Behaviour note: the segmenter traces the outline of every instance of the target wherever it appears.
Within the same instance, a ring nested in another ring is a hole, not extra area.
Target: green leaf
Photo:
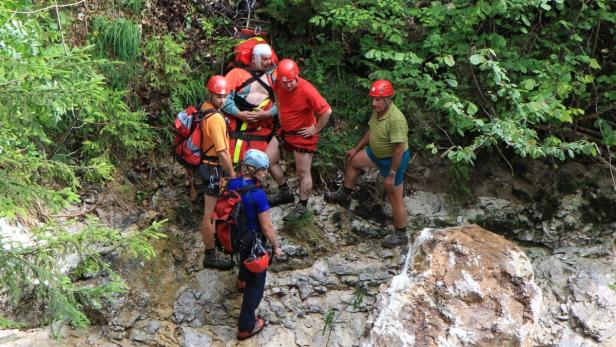
[[[473,115],[478,112],[478,106],[471,102],[468,102],[466,111],[467,111],[468,114]]]
[[[524,89],[529,91],[535,88],[536,84],[536,81],[533,79],[524,79],[520,84],[520,86]]]
[[[446,81],[452,88],[456,88],[458,85],[458,84],[457,80],[451,79],[447,79]]]
[[[443,57],[443,60],[446,65],[450,67],[452,67],[456,64],[455,63],[454,59],[452,55],[447,55]]]
[[[478,65],[485,61],[484,57],[480,54],[475,54],[471,56],[469,60],[472,65]]]

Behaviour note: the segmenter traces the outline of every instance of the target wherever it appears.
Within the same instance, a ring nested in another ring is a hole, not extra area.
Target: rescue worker
[[[209,115],[200,121],[200,125],[202,133],[201,147],[202,151],[202,162],[198,169],[198,173],[203,183],[204,191],[204,211],[201,229],[205,250],[205,256],[203,262],[204,268],[215,268],[223,270],[230,270],[234,264],[232,260],[221,258],[215,247],[215,228],[212,216],[221,188],[220,182],[223,176],[235,177],[235,172],[229,152],[229,145],[226,122],[220,111],[229,92],[229,85],[225,76],[217,75],[209,79],[207,87],[210,94],[208,99],[201,107],[202,111],[214,109],[218,112],[209,113]]]
[[[409,164],[410,156],[408,141],[408,125],[405,117],[393,102],[394,90],[392,84],[386,80],[377,80],[371,86],[369,95],[372,99],[372,107],[373,111],[369,123],[369,129],[355,147],[347,152],[344,182],[336,192],[324,194],[325,200],[347,206],[350,202],[350,196],[362,167],[376,167],[385,179],[384,184],[388,199],[392,207],[394,231],[382,241],[382,246],[390,248],[407,243],[407,212],[404,205],[404,189],[403,184],[405,172]]]
[[[223,110],[229,118],[230,153],[234,164],[238,163],[248,149],[254,148],[265,151],[273,133],[274,126],[273,117],[277,116],[277,108],[274,102],[274,95],[272,87],[272,74],[274,66],[272,60],[273,53],[271,47],[265,43],[261,43],[254,46],[250,63],[248,67],[237,67],[228,72],[226,77],[230,85],[230,94],[225,103]]]
[[[264,152],[255,149],[251,149],[246,152],[242,162],[241,177],[230,180],[226,189],[237,190],[248,185],[255,185],[256,189],[247,190],[241,195],[246,219],[246,229],[242,238],[242,247],[240,251],[240,259],[238,279],[238,289],[243,290],[243,299],[238,322],[238,339],[242,340],[250,337],[260,332],[265,324],[264,319],[260,317],[255,317],[255,312],[263,296],[266,277],[266,269],[268,265],[269,255],[261,254],[251,254],[257,241],[263,245],[267,239],[272,246],[272,252],[274,256],[281,256],[281,252],[269,213],[269,205],[265,191],[258,184],[266,179],[269,163],[269,159]]]
[[[285,216],[285,220],[293,220],[302,217],[307,211],[308,199],[313,186],[311,171],[311,166],[313,155],[316,150],[320,132],[326,125],[332,113],[331,107],[312,84],[299,76],[299,69],[296,63],[290,59],[283,59],[278,65],[276,71],[277,78],[274,88],[277,100],[280,124],[281,128],[268,144],[267,151],[271,165],[270,170],[274,179],[278,185],[279,193],[270,200],[270,206],[293,202],[294,198],[286,180],[279,162],[282,150],[294,153],[296,173],[299,177],[299,202],[291,212]]]

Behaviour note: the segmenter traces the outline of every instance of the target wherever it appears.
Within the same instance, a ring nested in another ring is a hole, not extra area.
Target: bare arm
[[[318,117],[317,123],[308,127],[302,128],[296,132],[300,135],[307,138],[315,135],[319,133],[327,124],[332,113],[331,107],[325,113]]]
[[[270,218],[269,211],[265,211],[258,214],[259,221],[263,234],[268,240],[272,246],[274,255],[279,256],[282,254],[276,236],[273,225]]]
[[[325,113],[318,117],[318,120],[316,124],[316,133],[319,133],[327,124],[331,116],[332,112],[333,112],[331,108],[325,112]]]
[[[399,168],[404,151],[404,143],[393,143],[394,148],[393,151],[392,163],[390,167],[390,173],[386,178],[384,184],[387,189],[391,189],[394,187],[395,179],[396,174]]]
[[[400,165],[403,156],[404,150],[404,143],[394,143],[394,147],[393,151],[392,162],[390,169],[390,171],[397,171]]]
[[[231,157],[227,149],[223,149],[225,150],[217,151],[217,155],[220,162],[223,168],[227,174],[231,177],[236,177],[232,162]]]

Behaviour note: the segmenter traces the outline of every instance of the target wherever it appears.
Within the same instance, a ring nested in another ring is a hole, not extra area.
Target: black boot
[[[348,194],[346,190],[349,189],[341,185],[338,189],[337,191],[330,193],[325,193],[324,197],[325,201],[333,203],[336,203],[343,206],[347,206],[351,203],[351,198],[349,194]]]
[[[382,246],[388,248],[394,248],[394,247],[408,243],[408,237],[406,231],[407,230],[402,231],[393,229],[395,230],[389,235],[385,237],[381,243]]]
[[[304,206],[300,201],[295,207],[292,211],[283,217],[283,221],[289,222],[296,221],[302,218],[307,212],[307,206]]]
[[[278,194],[269,198],[268,199],[268,200],[270,207],[273,207],[284,204],[294,202],[294,198],[293,194],[289,188],[287,186],[286,190],[285,188],[280,188]]]
[[[229,270],[233,268],[234,264],[233,260],[221,258],[216,249],[215,249],[205,251],[205,256],[203,260],[203,264],[204,268],[213,268],[221,270]]]

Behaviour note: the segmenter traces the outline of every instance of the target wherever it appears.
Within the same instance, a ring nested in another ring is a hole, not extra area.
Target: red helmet
[[[293,60],[289,59],[283,59],[278,65],[276,70],[278,78],[284,82],[288,81],[293,80],[299,76],[299,68]]]
[[[228,94],[230,90],[229,89],[229,84],[227,80],[224,76],[220,75],[215,75],[209,79],[207,86],[208,91],[214,94]]]
[[[373,97],[384,97],[393,96],[394,94],[394,89],[391,83],[387,80],[378,80],[374,82],[373,82],[370,89],[369,95]]]
[[[269,264],[270,257],[268,251],[263,254],[258,256],[256,255],[252,257],[245,259],[243,263],[247,269],[253,273],[259,273],[264,271],[268,268]]]

